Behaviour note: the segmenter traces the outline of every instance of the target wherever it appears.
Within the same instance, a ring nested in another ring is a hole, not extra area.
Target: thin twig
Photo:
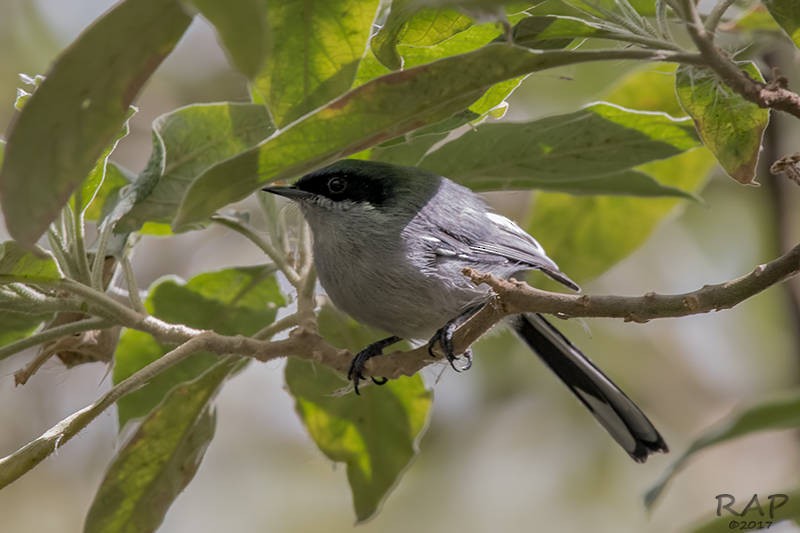
[[[255,228],[235,218],[222,215],[213,215],[211,220],[237,232],[252,242],[268,256],[294,287],[298,287],[300,283],[300,274],[286,262],[284,254],[270,243],[259,235]]]
[[[769,83],[764,83],[753,79],[743,71],[722,51],[716,47],[713,41],[713,35],[708,32],[693,0],[681,0],[684,18],[688,32],[699,51],[704,63],[729,87],[747,100],[763,108],[770,108],[783,111],[800,119],[800,95],[787,89],[787,80],[782,77],[777,77]]]
[[[712,41],[715,37],[716,31],[719,24],[726,11],[734,4],[736,0],[720,0],[715,5],[710,12],[705,21],[705,29]]]
[[[148,365],[116,385],[95,402],[61,421],[38,438],[30,442],[12,454],[0,459],[0,488],[5,487],[38,464],[74,436],[121,397],[137,389],[159,374],[195,353],[204,350],[208,336],[198,335]]]
[[[78,266],[79,280],[86,284],[91,284],[91,275],[86,246],[85,245],[85,231],[83,215],[80,209],[71,209],[69,202],[64,208],[68,213],[72,227],[71,238],[72,236],[72,254]]]
[[[129,253],[123,253],[120,259],[120,263],[125,280],[129,299],[132,308],[139,313],[146,315],[148,313],[142,301],[138,286],[135,277],[135,273],[130,262]]]
[[[91,330],[104,329],[112,325],[110,321],[104,318],[96,317],[92,317],[86,319],[58,326],[35,333],[28,337],[0,347],[0,360],[20,352],[28,348],[67,336]]]
[[[91,269],[91,286],[98,290],[105,290],[104,284],[105,262],[105,257],[107,248],[113,229],[114,225],[108,221],[105,221],[100,229],[99,235],[97,241],[97,247]]]

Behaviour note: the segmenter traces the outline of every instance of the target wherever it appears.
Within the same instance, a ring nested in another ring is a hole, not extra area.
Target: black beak
[[[309,197],[311,195],[306,191],[300,190],[293,186],[271,186],[265,187],[262,190],[270,193],[286,197],[292,200],[301,200]]]

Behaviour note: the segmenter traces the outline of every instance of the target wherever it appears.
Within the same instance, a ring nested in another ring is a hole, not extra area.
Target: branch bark
[[[695,4],[695,0],[682,0],[682,7],[688,32],[708,67],[714,71],[725,84],[744,98],[760,107],[779,110],[800,118],[800,95],[788,89],[788,80],[784,77],[775,74],[773,81],[766,83],[753,79],[736,65],[725,52],[719,49],[714,43],[713,33],[709,32],[702,20]]]

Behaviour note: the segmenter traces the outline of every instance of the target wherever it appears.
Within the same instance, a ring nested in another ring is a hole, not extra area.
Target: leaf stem
[[[217,223],[235,231],[249,240],[265,253],[274,263],[292,285],[296,287],[300,284],[300,276],[296,270],[289,265],[284,254],[269,243],[266,239],[262,238],[252,226],[232,217],[217,214],[212,216],[211,220]]]
[[[135,278],[135,274],[129,256],[129,250],[122,254],[120,259],[120,263],[124,276],[127,288],[128,298],[132,307],[135,311],[144,315],[149,314],[142,301],[137,283]]]
[[[78,321],[65,324],[41,331],[30,336],[4,346],[0,347],[0,360],[20,352],[28,348],[70,335],[87,331],[99,329],[104,329],[112,325],[110,321],[104,318],[96,317],[92,317]]]
[[[59,422],[39,437],[11,454],[0,459],[0,489],[14,481],[37,465],[73,437],[121,397],[137,389],[159,374],[195,353],[205,349],[208,341],[208,335],[201,334],[192,338],[148,365],[113,387],[96,401]]]

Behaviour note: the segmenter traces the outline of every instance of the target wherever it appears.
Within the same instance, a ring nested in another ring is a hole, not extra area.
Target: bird
[[[536,240],[513,221],[491,210],[478,194],[452,180],[423,169],[367,160],[344,159],[300,177],[293,185],[269,185],[262,190],[296,202],[312,232],[314,262],[319,281],[334,305],[360,322],[391,334],[361,350],[354,358],[348,375],[357,390],[366,361],[382,354],[383,349],[401,340],[427,340],[430,353],[438,345],[455,369],[452,336],[456,328],[493,298],[490,288],[476,285],[462,273],[465,267],[506,279],[535,269],[573,290],[580,290],[577,284],[564,274]],[[636,462],[644,462],[651,453],[669,451],[665,440],[640,408],[569,340],[540,313],[525,312],[506,318],[508,325],[568,387],[615,440]],[[378,385],[387,381],[373,378]]]

